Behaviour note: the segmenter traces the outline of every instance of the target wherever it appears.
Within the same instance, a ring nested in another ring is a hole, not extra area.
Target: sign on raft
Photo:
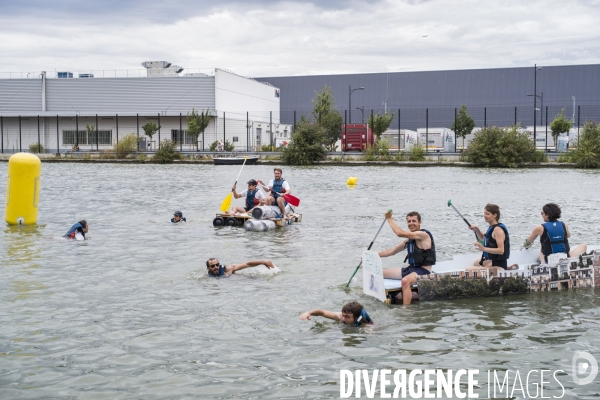
[[[381,259],[376,252],[365,250],[362,255],[363,277],[363,292],[384,302],[386,298],[384,283],[382,263]]]

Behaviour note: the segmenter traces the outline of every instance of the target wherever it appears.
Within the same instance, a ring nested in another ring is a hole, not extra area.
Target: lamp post
[[[534,116],[533,120],[534,124],[534,136],[533,138],[534,142],[534,146],[537,147],[536,136],[536,118],[537,98],[538,98],[537,93],[537,70],[541,70],[542,68],[541,67],[537,67],[536,63],[534,66],[534,92],[533,96],[534,100]]]
[[[348,123],[351,124],[351,109],[352,111],[351,104],[351,97],[352,93],[358,90],[364,90],[364,87],[361,87],[353,89],[352,90],[351,85],[349,85],[349,119]]]
[[[532,94],[527,94],[527,96],[534,96],[541,100],[541,106],[538,110],[538,108],[535,108],[535,111],[540,110],[540,125],[544,124],[543,123],[543,92],[541,92],[541,96],[536,95]],[[534,123],[535,125],[535,120]]]
[[[362,122],[364,125],[364,106],[362,107],[356,107],[356,109],[361,110],[362,116]]]

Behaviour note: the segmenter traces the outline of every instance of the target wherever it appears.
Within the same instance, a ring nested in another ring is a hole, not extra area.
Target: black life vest
[[[416,246],[416,239],[409,239],[406,248],[408,253],[404,261],[404,262],[409,261],[409,265],[414,267],[429,266],[435,265],[436,261],[436,256],[435,245],[433,237],[431,233],[428,230],[420,229],[429,235],[431,239],[431,249],[424,250]]]
[[[499,227],[504,230],[505,235],[504,246],[504,254],[494,254],[483,252],[482,256],[482,260],[507,260],[510,256],[510,243],[508,231],[505,225],[500,223],[489,227],[484,237],[484,247],[494,248],[498,248],[497,242],[492,236],[493,231],[495,227]]]
[[[274,179],[273,182],[273,186],[271,190],[271,194],[276,200],[280,195],[277,193],[285,193],[285,189],[283,187],[283,183],[286,181],[282,178],[278,181]]]
[[[563,222],[559,221],[549,221],[542,224],[544,231],[540,238],[541,244],[541,250],[547,260],[548,255],[556,253],[567,253],[569,256],[570,249],[568,241],[566,228]]]

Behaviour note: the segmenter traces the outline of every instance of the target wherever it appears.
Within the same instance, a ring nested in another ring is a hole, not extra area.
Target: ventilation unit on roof
[[[146,61],[141,64],[147,69],[147,76],[150,77],[177,76],[185,69],[177,65],[173,65],[169,62],[165,61]]]
[[[73,73],[71,72],[57,72],[57,78],[73,78]]]

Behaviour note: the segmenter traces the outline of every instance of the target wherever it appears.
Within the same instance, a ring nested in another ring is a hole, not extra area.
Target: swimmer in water
[[[356,301],[353,301],[344,305],[341,312],[336,312],[319,309],[313,309],[302,314],[299,318],[301,320],[310,320],[312,316],[320,316],[341,322],[342,324],[357,327],[363,325],[373,325],[374,323],[362,305]]]
[[[218,259],[214,258],[209,258],[206,262],[208,277],[214,277],[229,276],[233,274],[237,271],[250,267],[255,267],[260,265],[264,265],[269,269],[275,267],[270,260],[254,260],[248,261],[244,263],[238,264],[233,264],[226,266],[219,263]]]
[[[81,220],[72,226],[69,230],[63,237],[64,237],[77,240],[85,240],[85,234],[88,232],[89,226],[86,220]]]

